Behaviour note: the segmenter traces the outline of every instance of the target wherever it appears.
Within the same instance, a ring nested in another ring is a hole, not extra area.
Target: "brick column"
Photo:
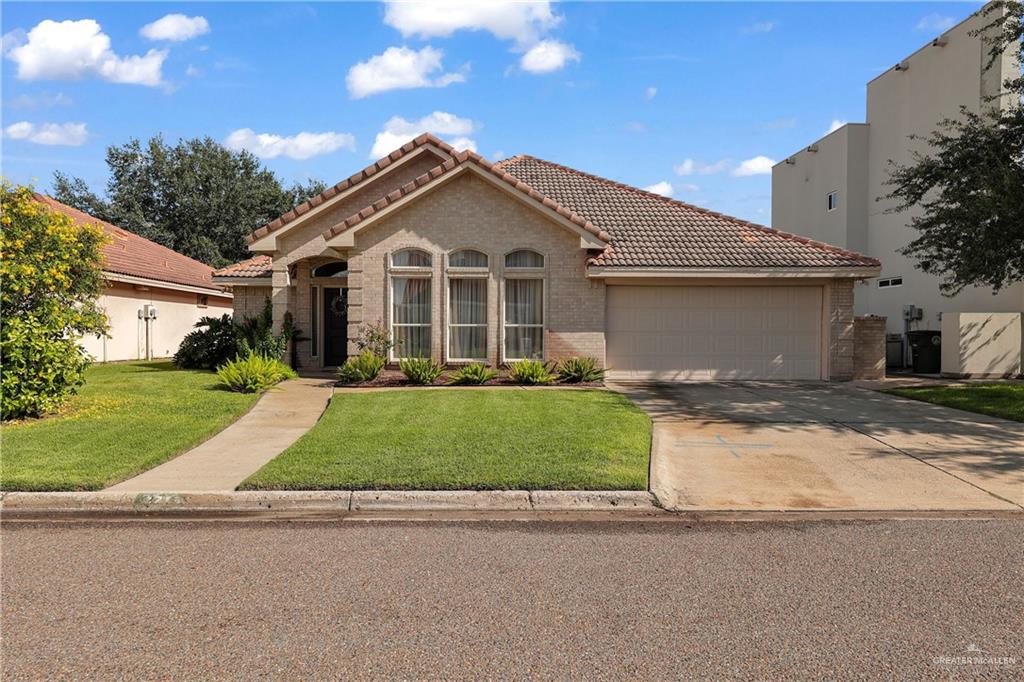
[[[881,379],[885,377],[886,354],[886,318],[875,316],[863,316],[854,318],[854,354],[853,379]]]
[[[833,381],[845,381],[853,378],[854,370],[854,319],[853,310],[854,296],[853,291],[854,279],[840,279],[832,282],[829,286],[829,369],[829,378]]]

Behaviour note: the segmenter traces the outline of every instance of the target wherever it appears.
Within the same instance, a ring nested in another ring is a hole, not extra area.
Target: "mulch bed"
[[[338,384],[347,388],[402,388],[419,387],[420,385],[411,383],[400,370],[393,369],[385,369],[374,381],[357,384]],[[482,386],[497,386],[518,387],[523,385],[510,381],[507,370],[498,370],[498,377],[488,382]],[[604,382],[585,382],[571,384],[559,383],[547,384],[551,387],[568,387],[599,388],[604,387]],[[455,370],[449,370],[429,386],[440,387],[450,386],[447,374],[453,374]]]

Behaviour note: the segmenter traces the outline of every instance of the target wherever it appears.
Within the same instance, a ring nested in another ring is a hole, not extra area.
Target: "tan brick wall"
[[[838,381],[850,380],[854,374],[854,316],[853,312],[854,296],[854,279],[839,279],[829,284],[829,380]]]
[[[886,350],[885,346],[886,318],[877,316],[863,316],[854,318],[854,346],[853,379],[880,379],[885,377]]]
[[[500,363],[502,280],[505,253],[520,248],[531,248],[545,256],[545,305],[546,328],[544,356],[548,359],[578,355],[593,355],[604,364],[605,285],[585,279],[586,252],[580,248],[579,237],[481,179],[468,174],[454,179],[367,228],[356,236],[355,247],[349,254],[349,321],[350,353],[355,350],[351,343],[362,322],[389,322],[388,297],[389,276],[387,264],[390,253],[408,247],[422,248],[433,255],[432,280],[432,357],[445,362],[446,315],[444,254],[460,248],[475,248],[489,255],[488,296],[488,362]]]
[[[262,312],[266,299],[270,297],[271,293],[271,287],[238,286],[233,288],[233,316],[236,321],[240,321],[246,317],[254,316]]]

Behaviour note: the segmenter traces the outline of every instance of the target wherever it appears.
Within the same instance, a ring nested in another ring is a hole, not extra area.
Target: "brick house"
[[[297,348],[300,367],[314,369],[337,366],[356,350],[353,342],[364,324],[386,324],[397,344],[391,358],[425,355],[450,364],[479,361],[497,365],[532,357],[547,359],[591,355],[609,368],[612,379],[715,380],[740,379],[840,380],[854,377],[853,282],[878,275],[878,261],[855,253],[733,218],[529,156],[517,156],[494,164],[471,152],[460,152],[427,133],[251,234],[248,242],[254,258],[214,272],[214,282],[233,288],[235,315],[252,315],[272,300],[276,324],[289,312],[308,340]]]

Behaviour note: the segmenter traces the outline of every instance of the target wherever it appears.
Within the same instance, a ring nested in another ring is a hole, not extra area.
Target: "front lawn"
[[[249,409],[258,396],[231,392],[217,388],[216,375],[207,371],[178,370],[169,362],[139,362],[91,366],[86,372],[86,383],[62,414],[43,419],[3,425],[0,458],[0,489],[44,491],[63,490],[97,490],[139,473],[191,448],[224,428]]]
[[[892,389],[886,392],[903,397],[933,403],[962,410],[1024,422],[1024,384],[996,383],[960,384],[938,387],[913,387]]]
[[[625,397],[605,390],[442,389],[394,390],[336,393],[322,419],[311,431],[242,484],[242,489],[621,489],[646,490],[651,433],[651,420]]]

